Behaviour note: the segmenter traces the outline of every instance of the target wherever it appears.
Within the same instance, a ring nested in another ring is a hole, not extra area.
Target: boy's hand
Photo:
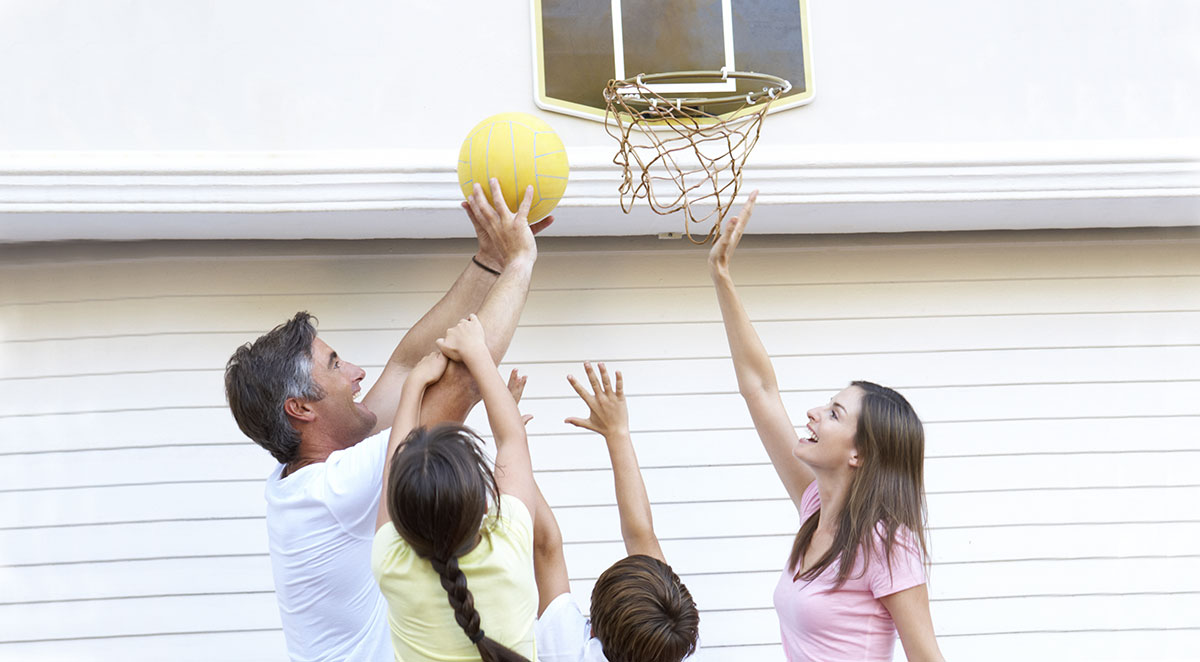
[[[443,374],[448,364],[448,359],[441,351],[433,351],[422,358],[410,373],[408,379],[413,380],[417,383],[427,386],[439,380]]]
[[[455,326],[448,329],[445,337],[436,340],[436,344],[442,354],[452,360],[466,362],[467,358],[473,354],[481,351],[487,353],[486,339],[483,328],[475,314],[471,314],[468,318],[462,320]]]
[[[629,429],[627,407],[623,390],[623,378],[620,371],[615,372],[615,387],[610,382],[605,363],[599,363],[599,379],[589,362],[585,362],[584,366],[592,388],[591,394],[571,375],[567,376],[568,381],[590,409],[590,416],[586,419],[572,417],[565,419],[566,423],[596,432],[606,437],[619,434],[628,435]]]

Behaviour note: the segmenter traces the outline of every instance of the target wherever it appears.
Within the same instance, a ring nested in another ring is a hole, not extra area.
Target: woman
[[[785,651],[789,660],[891,660],[897,632],[910,662],[943,659],[934,636],[924,570],[927,558],[924,530],[923,427],[907,401],[895,391],[867,382],[854,382],[825,405],[809,410],[806,439],[799,438],[782,402],[771,360],[750,322],[730,276],[729,264],[755,204],[757,190],[737,217],[730,220],[710,251],[709,261],[739,385],[762,443],[803,521],[774,595]]]

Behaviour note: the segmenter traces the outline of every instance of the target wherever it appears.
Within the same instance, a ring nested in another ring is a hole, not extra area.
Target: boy
[[[571,376],[567,379],[591,410],[588,419],[568,418],[565,422],[603,435],[612,461],[622,535],[628,555],[599,576],[592,594],[590,620],[584,617],[570,593],[560,530],[550,507],[539,507],[535,523],[534,558],[539,597],[539,618],[535,628],[538,656],[541,662],[678,662],[693,653],[697,646],[699,615],[689,592],[667,563],[653,529],[650,506],[630,437],[622,374],[617,370],[613,388],[604,363],[599,364],[599,378],[589,363],[584,365],[592,389],[590,393]]]

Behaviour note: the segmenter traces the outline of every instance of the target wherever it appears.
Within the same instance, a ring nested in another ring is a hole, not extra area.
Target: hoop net
[[[605,89],[606,111],[605,128],[620,144],[612,162],[622,168],[623,178],[619,188],[623,212],[629,213],[635,200],[645,198],[653,212],[664,215],[682,211],[686,214],[684,233],[693,244],[704,244],[719,235],[721,224],[740,189],[743,164],[758,139],[762,122],[772,100],[792,87],[786,80],[760,74],[721,71],[662,74],[609,81]],[[722,97],[688,98],[659,94],[647,84],[650,79],[706,78],[722,80],[732,77],[768,81],[771,85],[753,93]],[[701,239],[690,231],[693,225],[707,226]],[[722,114],[714,114],[718,103]]]

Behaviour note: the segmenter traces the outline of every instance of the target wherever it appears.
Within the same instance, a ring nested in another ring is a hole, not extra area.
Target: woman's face
[[[858,386],[849,386],[834,396],[827,404],[808,411],[807,438],[801,437],[793,452],[796,457],[814,469],[835,470],[841,468],[849,469],[858,466],[859,461],[856,449],[855,439],[864,392]]]

